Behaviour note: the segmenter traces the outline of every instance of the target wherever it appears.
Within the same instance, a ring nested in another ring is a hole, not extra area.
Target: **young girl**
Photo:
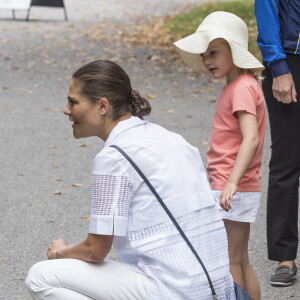
[[[265,125],[265,103],[263,94],[259,84],[259,77],[263,66],[248,50],[248,30],[246,25],[240,18],[233,14],[219,11],[211,14],[204,19],[195,33],[175,43],[183,59],[196,71],[201,71],[205,68],[217,79],[226,77],[228,83],[223,89],[216,108],[210,144],[207,154],[208,167],[207,169],[211,188],[216,199],[220,204],[228,238],[230,265],[230,270],[235,282],[242,286],[254,299],[260,299],[260,288],[258,279],[249,262],[248,255],[248,244],[250,228],[250,222],[255,222],[258,214],[261,192],[261,187],[260,183],[261,175],[260,169],[261,165]]]

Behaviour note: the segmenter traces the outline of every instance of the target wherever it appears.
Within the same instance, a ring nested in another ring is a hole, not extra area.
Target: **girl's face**
[[[94,103],[85,97],[81,95],[80,90],[80,86],[75,82],[77,81],[72,80],[70,86],[68,96],[68,102],[66,106],[63,111],[65,115],[69,115],[69,120],[73,122],[73,134],[76,139],[80,138],[94,136],[100,136],[101,127],[102,123],[100,114],[100,110],[99,103]]]
[[[225,76],[228,84],[235,80],[239,75],[239,68],[234,65],[232,58],[231,50],[229,46],[226,42],[220,39],[214,39],[209,45],[206,51],[201,55],[205,66],[210,73],[211,73],[213,77],[217,79],[221,78]]]

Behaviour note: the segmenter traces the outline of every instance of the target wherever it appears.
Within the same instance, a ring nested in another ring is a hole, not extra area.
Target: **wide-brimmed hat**
[[[188,36],[174,43],[185,62],[194,70],[200,72],[205,69],[202,58],[200,54],[206,51],[210,42],[216,39],[221,38],[227,41],[230,46],[232,54],[233,62],[237,67],[245,69],[256,69],[261,70],[265,67],[248,51],[248,29],[246,23],[237,16],[231,13],[221,11],[217,11],[208,15],[199,26],[195,33]]]

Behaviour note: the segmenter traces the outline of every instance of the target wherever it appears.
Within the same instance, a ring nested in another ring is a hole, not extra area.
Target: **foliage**
[[[164,27],[168,35],[173,37],[172,39],[176,40],[191,34],[194,33],[199,25],[207,15],[215,11],[225,11],[230,12],[235,14],[244,20],[248,27],[249,33],[249,48],[250,52],[254,54],[257,58],[261,59],[260,52],[256,42],[257,36],[257,30],[254,5],[254,0],[244,0],[242,1],[218,2],[212,2],[203,4],[195,7],[188,12],[178,15],[170,19],[165,22]]]

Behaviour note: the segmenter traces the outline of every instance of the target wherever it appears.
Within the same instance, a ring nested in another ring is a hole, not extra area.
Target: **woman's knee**
[[[25,285],[30,294],[33,295],[40,292],[45,289],[46,285],[47,285],[45,279],[46,277],[44,273],[47,269],[46,265],[49,261],[43,261],[37,263],[31,267],[28,273],[27,277],[25,281]]]

